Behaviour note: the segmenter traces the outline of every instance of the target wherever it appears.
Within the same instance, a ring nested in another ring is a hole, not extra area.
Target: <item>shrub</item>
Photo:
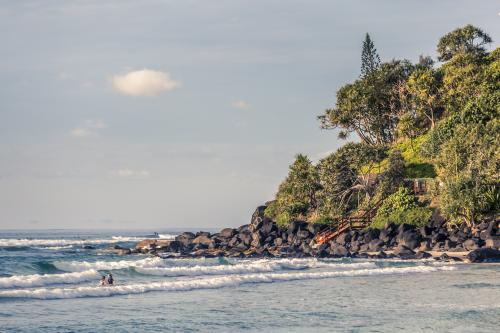
[[[432,215],[432,210],[428,208],[424,207],[415,207],[408,210],[403,211],[399,211],[393,212],[387,216],[383,215],[377,215],[374,219],[369,228],[380,229],[384,228],[387,223],[395,223],[396,225],[403,224],[408,224],[420,227],[425,225],[429,222]]]

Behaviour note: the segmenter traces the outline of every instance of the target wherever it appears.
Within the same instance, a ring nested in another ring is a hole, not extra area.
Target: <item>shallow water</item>
[[[106,247],[116,245],[131,246],[135,240],[150,236],[146,233],[61,232],[0,233],[0,332],[162,332],[166,331],[203,332],[214,330],[222,332],[390,332],[399,331],[424,332],[496,332],[500,316],[500,264],[481,265],[440,263],[430,260],[424,261],[280,259],[191,259],[165,260],[143,256],[116,256],[102,252]],[[99,275],[112,272],[117,282],[116,287],[98,287]],[[92,244],[96,249],[82,249],[83,244]]]

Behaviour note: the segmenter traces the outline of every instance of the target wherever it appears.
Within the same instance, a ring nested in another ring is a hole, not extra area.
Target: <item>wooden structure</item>
[[[314,239],[316,245],[319,245],[327,243],[330,240],[336,237],[346,230],[350,230],[363,229],[367,227],[371,224],[372,220],[376,213],[382,202],[383,201],[379,201],[367,211],[365,211],[362,215],[358,216],[345,217],[341,219],[336,223],[331,224],[323,230],[316,235]]]

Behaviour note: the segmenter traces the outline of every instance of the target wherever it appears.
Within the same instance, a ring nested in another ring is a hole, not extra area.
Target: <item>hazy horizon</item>
[[[342,145],[334,131],[320,131],[316,117],[333,104],[336,89],[359,76],[361,46],[365,33],[369,32],[383,61],[402,57],[416,62],[420,54],[434,56],[438,38],[456,28],[470,23],[484,29],[494,40],[490,50],[496,46],[500,37],[500,7],[497,1],[447,1],[414,3],[395,1],[232,1],[147,0],[139,1],[25,1],[3,2],[0,8],[0,23],[3,46],[0,56],[0,110],[3,120],[0,124],[0,229],[164,229],[236,227],[248,222],[255,207],[272,198],[295,154],[304,153],[315,161]]]

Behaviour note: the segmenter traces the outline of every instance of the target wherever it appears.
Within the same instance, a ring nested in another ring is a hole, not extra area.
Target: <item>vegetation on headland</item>
[[[378,204],[382,204],[370,227],[381,228],[388,222],[424,225],[431,219],[432,210],[437,208],[450,223],[476,224],[484,214],[498,213],[500,206],[499,174],[500,110],[500,47],[488,53],[486,46],[493,41],[486,33],[474,26],[468,25],[444,35],[438,42],[438,60],[444,62],[439,66],[429,57],[421,56],[417,64],[406,60],[393,60],[381,63],[373,42],[368,33],[363,44],[361,74],[358,79],[341,87],[337,92],[335,105],[318,117],[322,129],[339,129],[339,138],[346,139],[353,133],[359,138],[359,142],[350,142],[314,165],[307,156],[299,154],[290,167],[289,174],[280,185],[274,201],[268,205],[265,214],[284,227],[294,220],[301,220],[313,223],[332,223],[344,217],[357,215]],[[426,195],[418,197],[407,188],[408,179],[425,178],[427,187]]]

